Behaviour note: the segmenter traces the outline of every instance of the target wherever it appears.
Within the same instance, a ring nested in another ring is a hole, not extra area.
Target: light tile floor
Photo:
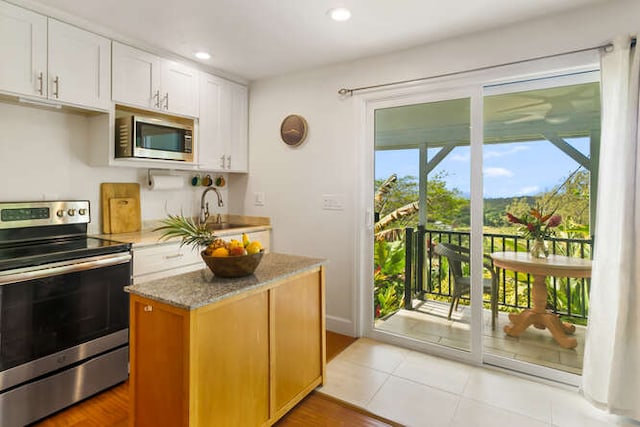
[[[574,390],[541,383],[486,368],[472,366],[378,342],[367,338],[361,338],[342,352],[328,364],[326,383],[318,391],[367,410],[378,415],[408,426],[427,427],[574,427],[639,427],[640,423],[605,413],[593,407]]]
[[[586,328],[578,325],[574,334],[579,344],[575,349],[564,349],[557,344],[547,330],[540,330],[533,327],[528,328],[520,337],[510,337],[504,333],[503,328],[510,323],[507,313],[499,312],[495,330],[491,329],[490,310],[484,310],[484,340],[486,353],[524,361],[580,375],[582,368]],[[461,305],[453,314],[451,320],[447,320],[449,304],[436,301],[427,301],[416,305],[414,310],[401,310],[384,320],[376,320],[376,328],[425,341],[436,343],[464,350],[470,350],[470,307]]]

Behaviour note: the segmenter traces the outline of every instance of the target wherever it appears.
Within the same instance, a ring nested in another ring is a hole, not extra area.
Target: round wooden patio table
[[[539,329],[547,329],[560,346],[570,349],[576,347],[577,343],[576,339],[567,335],[575,333],[575,326],[561,321],[558,315],[546,310],[547,293],[546,276],[585,278],[589,278],[591,274],[591,260],[550,254],[548,258],[534,258],[527,252],[493,252],[491,257],[495,266],[508,270],[531,274],[533,276],[532,295],[533,307],[518,313],[509,313],[511,324],[504,327],[505,333],[516,338],[531,325]]]

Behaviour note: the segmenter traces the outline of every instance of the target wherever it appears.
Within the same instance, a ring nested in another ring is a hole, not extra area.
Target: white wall
[[[92,220],[89,226],[89,233],[100,233],[100,184],[104,182],[137,182],[141,184],[141,212],[143,221],[164,218],[167,213],[193,215],[199,214],[200,195],[203,187],[191,187],[189,175],[184,173],[185,189],[168,191],[151,191],[145,188],[147,170],[130,168],[96,168],[88,165],[90,139],[88,121],[85,115],[54,110],[42,109],[0,102],[0,201],[19,201],[69,199],[90,199]],[[210,203],[215,214],[219,212],[216,203]],[[226,189],[223,193],[224,200],[228,199]]]
[[[274,225],[272,247],[274,251],[300,254],[327,258],[327,325],[330,330],[356,335],[358,313],[356,308],[358,251],[356,241],[365,214],[357,211],[357,174],[361,164],[358,154],[360,113],[353,98],[340,99],[337,89],[402,80],[504,63],[595,46],[608,42],[616,35],[640,29],[640,2],[628,0],[587,8],[580,11],[441,42],[387,55],[254,82],[250,89],[250,175],[230,177],[231,207],[244,210],[247,215],[270,216]],[[279,138],[279,127],[283,118],[290,113],[302,114],[309,123],[308,139],[298,148],[287,147]],[[342,196],[345,203],[343,211],[321,211],[320,202],[323,194],[336,194]],[[265,206],[253,206],[253,192],[265,192]]]

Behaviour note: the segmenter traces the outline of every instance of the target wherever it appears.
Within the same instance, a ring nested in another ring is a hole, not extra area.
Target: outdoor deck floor
[[[509,323],[508,314],[500,311],[495,330],[491,329],[489,310],[484,310],[484,337],[485,353],[528,362],[580,375],[582,371],[586,327],[576,325],[575,337],[579,343],[575,349],[564,349],[555,341],[547,330],[539,330],[531,326],[519,337],[509,337],[502,329]],[[470,350],[470,307],[460,305],[451,320],[447,319],[449,304],[436,301],[414,303],[415,310],[401,310],[384,320],[376,320],[376,328],[424,341],[465,350]]]

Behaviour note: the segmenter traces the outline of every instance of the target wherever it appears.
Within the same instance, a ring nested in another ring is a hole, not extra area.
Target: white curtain
[[[597,209],[589,314],[582,381],[582,392],[593,404],[611,412],[640,420],[640,311],[640,151],[638,147],[638,115],[640,68],[639,50],[632,46],[630,36],[616,39],[612,51],[603,52],[601,62],[602,87],[601,91],[602,120]]]

